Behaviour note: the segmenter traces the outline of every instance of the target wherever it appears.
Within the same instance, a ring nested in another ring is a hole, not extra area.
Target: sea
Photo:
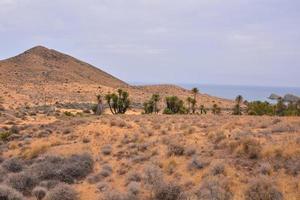
[[[228,99],[235,99],[237,95],[242,95],[245,100],[250,101],[255,101],[257,100],[262,101],[266,101],[273,102],[267,98],[273,93],[277,94],[278,95],[283,96],[286,94],[292,94],[298,96],[300,96],[300,87],[276,87],[254,86],[247,86],[227,85],[223,85],[189,84],[177,84],[184,88],[189,89],[196,87],[199,89],[200,93],[203,93],[211,95]]]

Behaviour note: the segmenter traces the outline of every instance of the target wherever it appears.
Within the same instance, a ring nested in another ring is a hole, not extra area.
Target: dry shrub
[[[174,155],[175,156],[182,156],[184,154],[185,150],[184,146],[179,143],[181,142],[177,141],[172,141],[169,145],[168,143],[167,155],[170,156]]]
[[[24,196],[22,194],[15,190],[9,187],[4,185],[0,185],[0,199],[3,200],[25,200]]]
[[[41,200],[45,197],[47,193],[47,189],[42,187],[38,187],[40,186],[36,187],[35,187],[32,192],[32,194],[37,200]]]
[[[199,200],[213,200],[211,199],[218,200],[229,200],[233,199],[233,194],[229,186],[230,186],[230,184],[228,180],[226,178],[208,177],[202,183],[199,189],[197,190],[196,191],[196,195]]]
[[[152,188],[156,187],[156,186],[161,184],[163,181],[163,174],[162,170],[158,167],[154,165],[149,165],[144,168],[144,174],[143,178],[145,183]]]
[[[134,182],[130,182],[127,187],[128,191],[128,193],[135,196],[139,194],[141,189],[141,184],[138,182],[132,181]]]
[[[195,169],[200,170],[198,169],[203,169],[205,167],[206,163],[205,163],[197,157],[193,157],[189,163],[188,162],[187,169],[190,171]]]
[[[140,182],[142,179],[142,177],[140,173],[135,171],[130,171],[132,172],[129,172],[126,178],[126,185],[127,185],[131,182]]]
[[[226,139],[226,136],[223,131],[216,131],[218,132],[210,133],[208,136],[208,137],[213,143],[217,144],[221,142],[222,140]]]
[[[279,123],[275,125],[271,128],[271,132],[274,133],[280,133],[287,132],[291,132],[295,131],[295,128],[289,124],[285,123],[281,122],[283,123]]]
[[[21,156],[26,159],[31,159],[35,158],[44,153],[49,149],[50,145],[47,143],[39,143],[34,145],[30,148],[24,151]]]
[[[19,191],[26,195],[30,194],[32,189],[36,186],[37,182],[38,181],[34,178],[33,174],[26,173],[24,172],[20,172],[22,173],[18,173],[9,175],[8,179],[6,182],[9,186]]]
[[[49,191],[45,198],[45,200],[75,200],[79,199],[78,194],[71,186],[64,184],[60,184],[56,186],[56,187]]]
[[[265,162],[261,164],[259,168],[259,172],[264,175],[271,175],[272,169],[272,167],[270,163],[266,162]]]
[[[259,141],[256,140],[250,137],[245,138],[241,139],[240,143],[237,149],[237,154],[240,155],[245,155],[250,159],[256,159],[260,157],[261,156],[261,152],[262,148],[259,142]]]
[[[272,182],[264,178],[259,178],[252,181],[245,192],[245,200],[281,200],[283,199],[283,195],[282,194],[276,187]]]
[[[225,163],[222,161],[216,161],[216,162],[212,164],[210,171],[210,175],[214,176],[221,175],[226,175],[225,170]]]
[[[153,200],[185,200],[187,199],[185,194],[182,188],[178,185],[174,183],[163,183],[158,187],[154,189],[154,196]]]
[[[175,172],[178,165],[176,161],[175,160],[171,160],[167,163],[166,168],[167,169],[165,169],[168,175],[169,174],[170,175],[174,173]]]
[[[112,151],[112,146],[110,145],[106,145],[102,147],[101,150],[102,154],[105,155],[110,155]]]
[[[30,167],[29,171],[37,177],[40,181],[47,180],[57,180],[68,183],[72,183],[77,180],[81,179],[85,177],[92,171],[94,162],[92,158],[89,154],[85,153],[80,155],[73,155],[69,157],[48,156],[39,160],[39,161],[35,163]]]
[[[9,172],[13,172],[14,173],[19,172],[23,170],[23,166],[24,164],[22,160],[18,158],[11,158],[6,160],[2,163],[2,167]]]

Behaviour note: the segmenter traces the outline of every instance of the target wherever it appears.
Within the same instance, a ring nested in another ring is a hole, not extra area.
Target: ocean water
[[[192,84],[178,84],[182,87],[187,88],[185,89],[190,89],[194,87],[197,87],[201,93],[205,93],[214,96],[216,96],[228,99],[235,99],[237,95],[241,95],[243,96],[245,100],[252,101],[257,100],[266,101],[272,101],[267,98],[273,93],[278,94],[278,95],[283,96],[286,94],[293,94],[299,96],[300,96],[300,87],[274,87],[252,86],[242,86],[220,85],[214,85]]]

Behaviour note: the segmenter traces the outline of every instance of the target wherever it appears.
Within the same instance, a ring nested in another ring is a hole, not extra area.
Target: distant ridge
[[[0,61],[0,82],[3,84],[26,84],[30,83],[35,84],[41,84],[45,82],[49,83],[49,82],[57,84],[68,83],[98,84],[114,88],[119,87],[127,87],[128,84],[113,76],[91,65],[66,54],[41,46],[36,46],[15,57]]]

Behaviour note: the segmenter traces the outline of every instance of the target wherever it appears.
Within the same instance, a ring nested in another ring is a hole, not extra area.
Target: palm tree
[[[198,95],[199,91],[198,88],[194,87],[196,88],[192,88],[191,92],[193,93],[194,97],[192,101],[191,100],[192,108],[192,113],[194,114],[196,110],[197,99],[196,101],[197,93]]]
[[[235,100],[236,102],[236,106],[235,104],[233,114],[236,115],[242,115],[241,106],[241,105],[243,102],[243,97],[240,95],[238,95]]]
[[[239,103],[239,105],[243,102],[243,98],[242,95],[238,95],[235,100],[238,105]]]
[[[194,100],[196,100],[196,97],[199,92],[198,88],[194,87],[196,88],[192,88],[192,90],[191,90],[194,95]]]
[[[106,96],[105,94],[105,99],[107,102],[107,103],[109,106],[111,113],[114,114],[114,112],[112,108],[111,102],[112,98],[112,94],[107,94]]]
[[[153,94],[152,96],[152,100],[154,104],[153,106],[155,107],[153,109],[155,113],[158,113],[158,109],[157,106],[158,108],[157,104],[160,100],[160,95],[158,94]]]
[[[191,107],[191,106],[193,103],[193,101],[194,99],[190,97],[189,96],[186,100],[188,104],[188,113],[190,113]]]
[[[206,109],[204,105],[200,105],[200,113],[202,114],[206,114],[207,113]]]

